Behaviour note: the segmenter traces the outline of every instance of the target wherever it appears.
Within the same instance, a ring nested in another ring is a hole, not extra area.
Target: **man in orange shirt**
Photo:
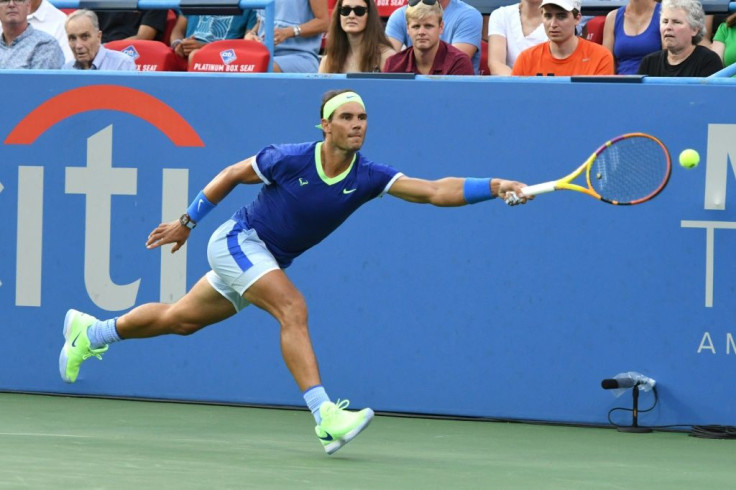
[[[512,75],[521,76],[565,76],[588,75],[614,75],[614,63],[612,53],[600,45],[576,36],[576,28],[581,19],[581,0],[543,0],[541,6],[545,31],[549,41],[524,50],[517,59],[513,67]]]

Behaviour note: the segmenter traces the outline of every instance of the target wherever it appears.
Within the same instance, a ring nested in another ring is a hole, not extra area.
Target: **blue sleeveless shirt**
[[[619,8],[616,13],[614,28],[614,33],[615,37],[613,54],[617,62],[617,74],[637,74],[639,65],[644,56],[662,49],[661,44],[661,38],[659,26],[660,22],[661,3],[656,3],[651,20],[646,30],[641,34],[634,36],[627,35],[624,31],[624,19],[625,7]]]

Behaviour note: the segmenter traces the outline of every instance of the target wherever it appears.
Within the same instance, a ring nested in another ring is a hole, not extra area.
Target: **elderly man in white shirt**
[[[79,9],[70,14],[66,22],[66,28],[68,43],[74,55],[74,60],[64,64],[63,69],[86,70],[112,70],[135,71],[137,68],[133,58],[122,52],[107,49],[101,44],[102,32],[99,28],[99,21],[94,11],[83,9]]]

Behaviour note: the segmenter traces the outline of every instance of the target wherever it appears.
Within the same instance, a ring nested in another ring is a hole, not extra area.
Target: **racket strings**
[[[668,154],[661,144],[652,138],[641,136],[633,136],[618,140],[603,149],[593,162],[590,171],[590,186],[599,194],[603,200],[617,202],[621,204],[633,203],[653,197],[661,190],[668,180],[670,171],[670,163]]]

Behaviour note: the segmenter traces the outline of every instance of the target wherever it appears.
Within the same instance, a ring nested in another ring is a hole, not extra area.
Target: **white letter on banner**
[[[726,337],[726,353],[727,355],[731,353],[732,351],[736,354],[736,345],[734,341],[733,335],[729,332]]]
[[[704,205],[705,210],[725,210],[728,166],[729,160],[736,176],[736,124],[708,124],[707,160]]]
[[[44,189],[44,168],[33,166],[19,166],[18,171],[18,197],[16,248],[16,306],[41,306],[42,260],[43,199]]]
[[[706,349],[707,350],[711,350],[712,354],[716,354],[715,348],[710,335],[709,332],[705,332],[702,339],[699,347],[696,353],[700,354],[702,350]]]
[[[714,278],[715,242],[714,231],[716,228],[721,229],[736,229],[736,222],[701,221],[685,220],[681,220],[681,228],[704,228],[706,231],[706,253],[705,276],[705,307],[712,307],[714,292],[713,288]]]
[[[160,280],[160,301],[164,303],[172,303],[186,294],[187,248],[186,243],[176,253],[171,254],[169,248],[160,248],[161,257]],[[163,169],[162,208],[162,222],[167,222],[178,218],[188,205],[188,169]]]
[[[137,295],[140,279],[126,285],[116,285],[110,276],[111,206],[111,195],[135,195],[137,191],[137,168],[112,168],[112,124],[91,137],[87,141],[87,167],[66,167],[66,194],[86,194],[86,205],[84,267],[85,286],[90,297],[97,306],[108,311],[119,311],[133,306]]]

